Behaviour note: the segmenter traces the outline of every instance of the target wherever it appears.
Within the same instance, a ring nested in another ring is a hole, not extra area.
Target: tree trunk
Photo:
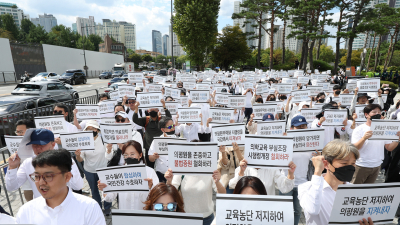
[[[368,72],[369,68],[370,62],[373,50],[375,46],[376,34],[377,33],[374,34],[373,45],[370,52],[368,61],[366,69]]]
[[[340,24],[341,24],[342,19],[343,15],[344,7],[340,9],[340,15],[338,23],[339,24],[338,27],[336,41],[336,49],[335,60],[335,64],[333,69],[332,74],[337,74],[337,70],[339,62],[340,52],[340,40],[341,38],[339,34],[341,32],[341,28],[342,28]]]
[[[319,38],[317,48],[316,56],[316,60],[318,60],[320,55],[320,49],[322,38]],[[327,14],[325,10],[323,17],[323,22],[321,27],[320,34],[321,35],[323,34],[325,21]]]
[[[380,34],[378,44],[376,49],[375,52],[375,62],[374,69],[373,71],[375,72],[377,67],[379,63],[378,60],[379,56],[379,52],[382,38],[382,34],[381,36]]]
[[[304,56],[303,63],[303,71],[306,72],[307,70],[307,64],[308,48],[308,40],[306,39],[303,40],[304,44],[304,47],[303,52]]]
[[[270,61],[269,66],[271,70],[273,67],[273,52],[274,36],[274,22],[275,12],[273,9],[271,12],[271,22],[270,39]],[[273,4],[272,5],[273,7]]]
[[[312,73],[314,72],[313,59],[313,49],[315,44],[315,40],[316,39],[312,40],[310,45],[309,52],[309,57],[310,69]]]
[[[392,36],[391,34],[391,39],[390,44],[388,50],[387,56],[385,60],[384,67],[384,69],[385,71],[388,65],[388,62],[390,55],[393,44],[394,36],[398,36],[397,35],[395,32]],[[396,29],[397,31],[397,27],[396,25]]]
[[[391,62],[395,49],[395,47],[398,41],[398,38],[399,30],[396,34],[395,41],[393,45],[393,47],[391,51],[389,60],[388,65],[389,66]]]
[[[360,53],[362,54],[361,57],[362,55],[360,69],[360,75],[362,70],[363,70],[363,66],[365,61],[366,54],[365,56],[364,53]],[[366,36],[366,38],[364,44],[363,49],[366,49],[366,46],[368,41],[369,35],[369,31],[367,31]]]
[[[285,37],[286,39],[285,35],[285,32],[287,23],[286,19],[284,19],[282,36],[282,59],[281,63],[284,64],[285,62]],[[286,6],[284,10],[284,15],[286,15],[286,9],[287,11]]]
[[[305,45],[305,41],[303,40],[302,46],[301,57],[299,67],[299,69],[302,69],[303,68],[304,54],[305,56],[304,51]]]
[[[258,69],[262,68],[261,67],[260,63],[261,53],[261,40],[262,36],[261,31],[261,19],[259,23],[258,44],[258,48],[257,63]],[[261,13],[261,17],[262,19],[262,15]]]

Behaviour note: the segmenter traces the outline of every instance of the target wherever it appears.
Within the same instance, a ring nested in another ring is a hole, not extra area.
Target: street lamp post
[[[85,47],[83,37],[82,37],[83,52],[84,58],[84,62],[85,64],[84,69],[86,72],[86,76],[88,76],[88,68],[86,62],[85,51]],[[84,33],[83,29],[85,28],[89,28],[94,27],[96,26],[83,26],[81,27],[82,33],[82,35],[84,36],[86,35],[83,35]]]
[[[173,37],[174,32],[173,31],[173,4],[172,0],[171,1],[171,47],[172,63],[172,68],[175,68],[174,55]]]

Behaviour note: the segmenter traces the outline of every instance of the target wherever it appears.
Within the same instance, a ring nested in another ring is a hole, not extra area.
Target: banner
[[[110,124],[105,124],[101,123],[100,126],[102,137],[104,143],[109,143],[113,144],[124,143],[132,139],[132,124],[128,123]]]
[[[289,84],[294,85],[292,84],[297,85],[297,78],[291,78],[287,77],[289,78],[282,78],[282,84]]]
[[[228,105],[229,101],[228,96],[232,96],[230,94],[226,94],[216,93],[215,96],[215,102],[216,100],[217,104],[222,105]]]
[[[340,94],[339,97],[339,102],[340,102],[342,107],[351,106],[352,100],[353,102],[354,94]]]
[[[186,143],[187,141],[186,139],[182,138],[164,137],[154,137],[152,144],[155,151],[157,153],[160,155],[168,155],[168,143]]]
[[[293,151],[296,152],[305,152],[309,151],[322,150],[324,146],[324,129],[295,129],[291,130],[287,130],[287,136],[289,137],[293,137]]]
[[[52,115],[54,116],[35,117],[34,119],[37,130],[38,129],[42,128],[45,129],[52,131],[54,134],[58,134],[67,132],[66,126],[65,124],[66,122],[63,115]]]
[[[355,91],[356,86],[357,88],[357,83],[356,82],[354,83],[347,83],[346,86],[346,90],[347,88],[349,92],[351,92]]]
[[[282,136],[284,132],[285,134],[286,121],[284,120],[277,120],[273,121],[258,121],[257,124],[257,135],[274,136]]]
[[[396,133],[400,131],[400,121],[398,120],[383,120],[381,119],[377,120],[373,119],[371,123],[371,125],[370,130],[373,131],[373,135],[368,139],[371,140],[389,140],[398,141],[400,137],[396,135],[398,134]]]
[[[245,152],[244,156],[248,163],[247,165],[250,167],[261,168],[268,168],[287,169],[289,168],[288,164],[292,161],[293,151],[293,137],[279,136],[274,136],[246,135]]]
[[[167,79],[160,76],[154,76],[153,78],[153,82],[156,83],[165,83],[166,80]]]
[[[86,151],[90,150],[94,151],[95,150],[93,132],[91,131],[83,131],[85,132],[71,133],[61,133],[60,135],[61,143],[63,148],[69,151],[75,151],[79,149],[83,150],[81,151]],[[99,135],[98,138],[102,138]]]
[[[234,114],[234,109],[217,107],[211,107],[209,110],[209,117],[212,118],[212,122],[219,123],[229,123],[232,118]]]
[[[324,113],[325,121],[323,122],[323,126],[343,126],[343,121],[347,119],[347,110],[333,109],[326,109]]]
[[[10,154],[11,155],[18,151],[19,146],[24,136],[14,136],[4,135],[5,142],[8,150],[9,150]]]
[[[203,225],[203,214],[184,213],[178,212],[153,211],[149,210],[124,210],[112,209],[112,221],[113,225],[124,225],[131,224],[133,220],[137,224],[144,224],[153,225],[157,224],[168,225]]]
[[[207,102],[210,98],[210,94],[209,90],[191,90],[190,93],[190,99],[191,99],[193,103],[207,103]]]
[[[187,96],[180,96],[177,100],[181,106],[186,107],[188,106],[189,97]]]
[[[321,85],[319,86],[307,86],[307,90],[310,90],[310,96],[317,96],[319,93],[324,91],[323,86]]]
[[[245,95],[229,95],[228,98],[228,106],[229,108],[233,108],[240,109],[246,106],[246,100],[247,96]]]
[[[309,102],[311,101],[310,96],[310,90],[306,90],[308,89],[304,90],[300,90],[292,91],[291,94],[293,97],[291,101],[293,103],[297,103],[302,102],[304,101]]]
[[[242,123],[232,123],[228,124],[221,124],[213,125],[212,128],[212,133],[213,141],[218,143],[218,146],[224,145],[225,146],[232,146],[232,142],[236,142],[239,145],[244,145],[245,143],[245,125]]]
[[[156,106],[160,106],[163,104],[159,101],[162,99],[162,93],[160,92],[138,92],[137,95],[137,101],[139,101],[141,107]]]
[[[96,169],[97,174],[98,174],[100,182],[108,185],[103,190],[104,193],[117,192],[126,192],[124,191],[133,192],[149,192],[148,182],[143,179],[147,179],[146,166],[143,164],[136,164],[134,165],[130,165],[116,166]]]
[[[329,220],[329,224],[342,224],[357,225],[359,224],[359,220],[371,218],[374,224],[392,224],[396,211],[398,208],[400,200],[400,183],[384,183],[380,184],[365,184],[343,185],[339,185],[338,189],[337,189],[333,205]]]
[[[357,80],[358,93],[359,92],[365,92],[378,91],[378,90],[380,87],[380,79],[378,78],[364,78],[366,79],[361,79]]]
[[[76,104],[76,108],[78,112],[77,112],[76,116],[78,120],[93,119],[100,119],[99,105],[81,104]],[[114,109],[111,111],[114,112]]]
[[[165,92],[164,97],[170,96],[171,97],[174,99],[175,99],[180,97],[181,90],[177,88],[165,87]]]
[[[135,92],[135,86],[128,84],[124,85],[126,84],[119,84],[118,87],[118,91],[119,97],[123,98],[124,96],[131,97],[136,97]]]
[[[253,107],[253,112],[255,117],[253,119],[257,121],[262,121],[263,116],[267,113],[271,113],[274,117],[275,119],[276,115],[277,103],[271,103],[267,102],[269,103],[259,104],[254,104]]]
[[[129,82],[130,84],[135,83],[142,83],[143,81],[143,73],[128,73]]]
[[[249,224],[254,225],[277,224],[285,224],[290,225],[294,223],[293,204],[292,197],[285,196],[255,195],[225,194],[217,194],[216,199],[216,224],[220,225],[234,225]]]
[[[217,143],[193,142],[189,142],[185,143],[169,143],[168,148],[172,147],[168,151],[168,157],[169,167],[174,173],[174,175],[205,175],[210,176],[217,169],[218,157],[217,159],[218,151],[218,147]]]
[[[256,90],[256,94],[261,95],[263,93],[264,93],[268,92],[269,88],[269,84],[258,84]]]
[[[98,103],[99,108],[99,112],[100,114],[107,113],[114,113],[114,108],[117,103],[117,100],[104,100]]]
[[[201,123],[201,118],[200,116],[201,112],[201,108],[189,107],[185,107],[181,108],[178,108],[178,112],[179,116],[178,121],[180,123]]]
[[[152,83],[150,84],[146,84],[147,88],[148,88],[148,92],[161,92],[163,86],[161,85],[163,84],[156,84]]]

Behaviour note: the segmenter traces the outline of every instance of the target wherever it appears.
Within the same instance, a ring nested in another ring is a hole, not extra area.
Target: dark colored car
[[[73,85],[80,83],[86,84],[87,83],[87,79],[85,73],[81,70],[68,70],[64,73],[63,73],[59,80],[62,82],[64,82]]]
[[[117,77],[113,78],[108,84],[108,88],[111,84],[119,82],[126,80],[125,81],[129,78],[120,77]]]
[[[119,77],[121,77],[125,74],[124,71],[116,71],[112,74],[112,78]]]
[[[167,76],[167,70],[163,69],[162,69],[158,71],[158,75],[165,76]]]
[[[104,72],[99,75],[99,79],[108,79],[112,77],[112,73],[110,72]]]

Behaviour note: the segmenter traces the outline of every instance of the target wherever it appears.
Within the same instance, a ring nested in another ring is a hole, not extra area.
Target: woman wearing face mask
[[[325,102],[325,98],[326,96],[324,92],[319,92],[321,93],[317,93],[319,94],[317,95],[315,100],[315,104],[319,103],[323,103]]]
[[[338,186],[342,184],[349,184],[349,182],[352,178],[355,171],[355,165],[356,161],[359,157],[359,151],[355,146],[346,142],[339,140],[333,140],[324,147],[322,152],[322,156],[313,157],[312,160],[315,170],[311,180],[303,184],[299,185],[299,193],[298,197],[301,205],[304,211],[307,225],[328,225],[331,212]],[[373,221],[369,218],[359,222],[360,224],[369,225],[373,225]],[[324,169],[328,170],[326,174],[321,174]]]
[[[179,212],[185,213],[183,199],[178,191],[173,185],[169,185],[164,183],[160,183],[153,187],[148,196],[147,199],[144,203],[145,205],[143,209],[146,210],[160,211]]]
[[[350,108],[350,113],[352,114],[355,110],[355,106],[358,105],[364,105],[371,104],[375,101],[366,93],[359,93],[358,91],[359,89],[357,88],[359,87],[355,88],[354,95]],[[379,89],[377,95],[378,93],[378,103],[382,109],[384,106],[384,104],[382,98],[382,91],[383,90]]]
[[[84,168],[84,173],[89,185],[92,194],[92,198],[97,201],[102,209],[102,204],[100,194],[97,187],[97,183],[99,179],[97,174],[96,169],[107,167],[107,159],[105,158],[105,154],[106,150],[102,140],[99,136],[100,129],[98,123],[93,120],[89,120],[86,124],[84,131],[92,131],[94,138],[94,151],[83,151],[82,153],[79,148],[76,152],[75,150],[76,158],[79,162],[84,162],[83,166]],[[110,209],[112,204],[104,202],[104,209],[106,210],[106,214],[109,214]]]
[[[103,194],[103,200],[106,202],[112,203],[119,194],[119,209],[142,210],[145,205],[143,202],[145,202],[147,197],[148,193],[138,192],[122,192],[118,193],[111,193]],[[124,144],[122,148],[122,153],[125,165],[140,164],[144,164],[144,158],[141,145],[137,142],[132,140]],[[143,180],[148,181],[148,185],[150,190],[159,183],[158,177],[153,169],[147,166],[146,167],[146,172],[147,178]],[[101,192],[107,185],[98,180],[98,188]]]

